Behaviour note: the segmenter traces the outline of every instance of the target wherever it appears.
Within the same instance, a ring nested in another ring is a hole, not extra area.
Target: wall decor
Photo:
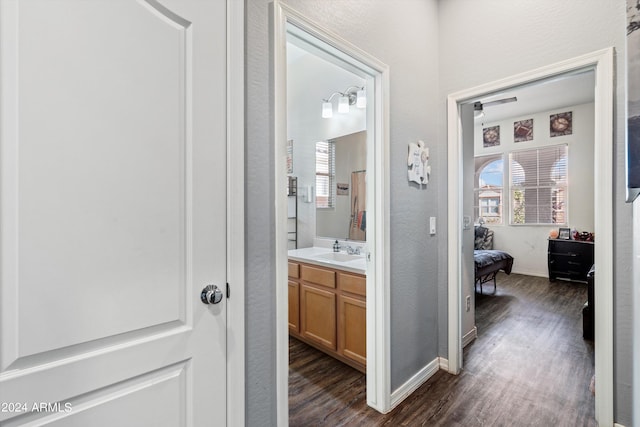
[[[559,232],[558,239],[570,240],[571,238],[571,229],[569,228],[559,228]]]
[[[500,145],[500,126],[493,126],[491,127],[483,128],[483,147],[491,147]]]
[[[572,134],[572,112],[564,112],[562,113],[554,114],[550,115],[550,137],[564,136]]]
[[[336,194],[339,195],[348,195],[349,193],[349,184],[347,183],[337,183],[337,187]]]
[[[632,202],[640,192],[640,79],[637,78],[640,74],[640,0],[627,0],[627,65],[628,87],[628,120],[627,155],[627,201]]]
[[[408,181],[419,183],[421,188],[423,184],[428,184],[431,168],[428,164],[429,156],[429,149],[425,147],[425,143],[420,140],[415,143],[409,143],[408,148]]]
[[[514,122],[514,142],[524,142],[533,140],[533,119],[528,119],[526,120],[522,120]]]

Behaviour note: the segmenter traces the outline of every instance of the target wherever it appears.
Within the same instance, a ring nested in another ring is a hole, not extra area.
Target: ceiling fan
[[[480,101],[474,103],[474,111],[483,111],[484,107],[488,107],[517,101],[517,97],[508,97],[510,98],[505,98],[497,100],[485,102],[484,103]]]

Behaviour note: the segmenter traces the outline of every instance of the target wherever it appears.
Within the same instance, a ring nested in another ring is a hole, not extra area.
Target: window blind
[[[321,141],[316,143],[316,208],[331,208],[335,207],[335,144],[333,140]]]
[[[567,224],[566,210],[568,183],[567,144],[510,153],[511,224]]]

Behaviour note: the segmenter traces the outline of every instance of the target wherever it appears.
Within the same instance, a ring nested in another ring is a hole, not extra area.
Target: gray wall
[[[422,139],[432,151],[436,143],[437,113],[443,104],[437,101],[437,4],[435,0],[364,0],[347,2],[343,0],[290,0],[287,4],[348,40],[390,66],[391,105],[390,142],[391,222],[391,381],[393,389],[404,382],[437,356],[437,291],[438,243],[447,240],[441,217],[437,236],[428,236],[428,216],[436,216],[438,188],[446,183],[437,177],[421,190],[407,181],[408,143]],[[246,213],[247,298],[247,425],[275,425],[275,300],[274,213],[272,97],[269,52],[269,0],[246,0],[246,94],[248,101],[246,115]],[[433,157],[432,175],[446,163],[446,156]]]
[[[443,102],[447,94],[611,46],[616,47],[616,87],[614,133],[615,186],[611,201],[615,210],[614,282],[615,368],[615,421],[625,425],[631,425],[632,342],[632,285],[631,270],[632,260],[631,205],[625,204],[624,155],[625,127],[625,38],[626,17],[625,0],[571,0],[560,2],[553,0],[542,0],[534,2],[512,2],[501,0],[448,0],[439,2],[440,76],[439,82],[440,98]],[[444,108],[439,108],[439,143],[436,158],[446,157],[446,116]],[[446,300],[446,257],[442,257],[438,269],[440,278],[442,318]],[[440,352],[446,355],[446,320],[439,323]],[[447,197],[446,191],[440,191],[440,217],[445,217]]]

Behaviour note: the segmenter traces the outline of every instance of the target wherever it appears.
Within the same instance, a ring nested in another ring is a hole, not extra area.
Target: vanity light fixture
[[[328,98],[323,99],[322,110],[322,118],[331,118],[333,115],[333,107],[331,102],[334,97],[339,95],[338,110],[339,113],[348,113],[351,105],[356,105],[357,108],[366,108],[366,96],[364,87],[355,86],[351,86],[343,92],[333,92]]]

